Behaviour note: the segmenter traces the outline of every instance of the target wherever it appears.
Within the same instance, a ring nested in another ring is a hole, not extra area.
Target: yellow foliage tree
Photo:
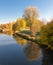
[[[26,29],[26,22],[23,18],[19,18],[18,20],[20,28],[20,30],[22,30]]]

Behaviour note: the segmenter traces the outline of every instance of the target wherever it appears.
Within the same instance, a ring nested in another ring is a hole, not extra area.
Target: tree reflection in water
[[[38,60],[40,57],[40,49],[38,45],[33,42],[28,42],[25,48],[24,52],[28,60]]]
[[[47,49],[48,50],[43,49],[43,54],[42,65],[53,65],[53,50]]]
[[[31,61],[34,60],[38,60],[40,58],[41,52],[39,46],[33,42],[30,42],[16,35],[13,35],[13,37],[16,41],[17,43],[23,46],[24,46],[24,53],[27,59]],[[43,65],[53,65],[53,49],[52,51],[48,49],[47,51],[44,47],[42,48],[41,48],[43,53],[42,64]]]
[[[28,41],[16,35],[13,35],[13,37],[16,41],[17,43],[23,46],[23,44],[24,46],[27,42]]]
[[[13,35],[13,38],[15,38],[16,42],[21,45],[24,46],[24,52],[27,59],[28,57],[28,60],[38,60],[40,57],[40,49],[38,45],[33,42],[28,41],[16,35]]]

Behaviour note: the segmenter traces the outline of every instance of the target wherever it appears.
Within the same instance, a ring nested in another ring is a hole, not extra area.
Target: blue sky
[[[0,23],[7,23],[12,21],[16,21],[18,19],[16,18],[22,17],[23,13],[24,13],[24,9],[29,6],[33,6],[38,8],[39,12],[39,17],[44,19],[44,18],[48,20],[52,18],[53,16],[53,0],[0,0]]]

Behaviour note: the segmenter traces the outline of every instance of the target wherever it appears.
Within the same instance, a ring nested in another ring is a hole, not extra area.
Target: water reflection
[[[13,36],[17,42],[18,43],[22,45],[24,45],[24,51],[25,55],[28,60],[38,60],[39,59],[41,54],[40,55],[41,51],[40,53],[40,49],[38,45],[39,44],[37,44],[33,42],[28,41],[18,36],[14,35]]]
[[[11,37],[13,36],[4,35],[0,35],[0,65],[41,65],[42,63],[42,58],[38,59],[40,60],[34,61],[36,60],[32,61],[28,61],[28,59],[26,59],[26,55],[25,54],[27,53],[24,53],[24,48],[23,48],[25,45],[23,46],[18,44],[20,43],[17,44],[16,41]],[[28,45],[26,45],[26,46],[27,46]]]
[[[15,39],[17,43],[23,46],[23,44],[24,46],[27,42],[28,41],[14,34],[13,37]]]
[[[22,38],[15,35],[12,37],[14,37],[18,44],[19,44],[23,45],[24,49],[24,53],[26,58],[28,59],[26,60],[32,61],[33,60],[37,60],[38,61],[42,56],[42,65],[53,65],[53,51],[49,50],[50,49],[46,50],[45,49],[44,47],[40,49],[38,45],[33,42],[28,41]],[[43,52],[43,56],[42,53],[41,52]]]
[[[40,56],[40,52],[41,54],[39,46],[33,42],[28,42],[25,48],[25,54],[28,60],[39,60]]]
[[[43,56],[44,54],[42,61],[42,65],[53,65],[53,50],[47,49],[48,50],[43,49]]]

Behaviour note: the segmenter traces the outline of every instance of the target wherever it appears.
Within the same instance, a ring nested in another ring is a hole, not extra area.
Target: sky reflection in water
[[[26,57],[25,53],[24,52],[24,47],[16,43],[15,39],[11,38],[13,37],[11,36],[0,34],[0,65],[41,65],[42,63],[42,57],[38,60],[29,61]]]

